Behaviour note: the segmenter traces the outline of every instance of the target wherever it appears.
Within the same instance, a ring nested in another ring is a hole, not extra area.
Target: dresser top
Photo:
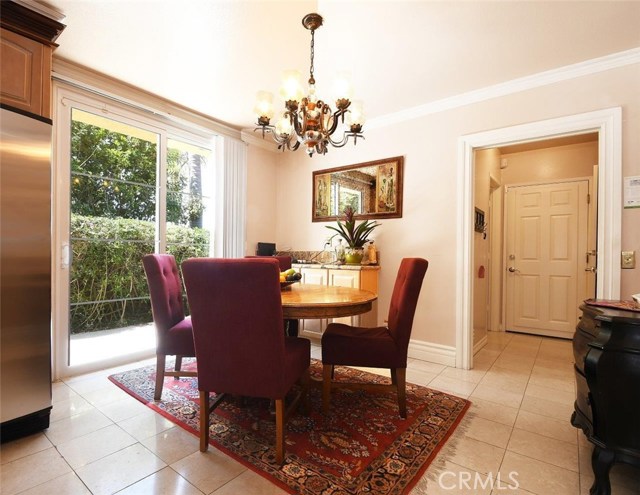
[[[610,300],[588,299],[580,307],[582,310],[592,314],[595,319],[606,321],[629,323],[635,325],[640,325],[640,308],[636,309],[634,301],[616,301]]]

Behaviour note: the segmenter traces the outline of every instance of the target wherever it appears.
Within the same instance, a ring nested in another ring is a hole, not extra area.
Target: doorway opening
[[[458,251],[456,355],[456,367],[471,369],[473,362],[474,278],[479,272],[474,265],[474,224],[476,219],[474,181],[476,164],[474,159],[476,151],[528,143],[538,143],[544,140],[589,134],[596,134],[598,139],[597,165],[597,191],[598,205],[596,234],[598,256],[596,264],[598,275],[595,291],[597,297],[614,299],[619,297],[620,287],[620,268],[618,261],[620,249],[621,208],[621,108],[614,108],[526,124],[464,136],[459,139],[458,198],[459,209],[458,228],[458,239],[460,247]],[[494,315],[488,320],[493,321]]]
[[[597,208],[597,192],[593,187],[598,155],[598,136],[597,132],[474,151],[474,205],[476,209],[489,211],[482,235],[474,234],[474,272],[473,297],[474,319],[473,354],[486,344],[487,332],[511,331],[571,339],[577,321],[579,304],[585,299],[595,297],[596,232],[590,225],[594,225]]]

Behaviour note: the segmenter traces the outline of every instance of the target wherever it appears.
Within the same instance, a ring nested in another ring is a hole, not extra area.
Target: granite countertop
[[[380,265],[364,265],[346,264],[324,263],[298,263],[294,262],[291,267],[298,268],[307,268],[330,269],[353,270],[380,270]]]

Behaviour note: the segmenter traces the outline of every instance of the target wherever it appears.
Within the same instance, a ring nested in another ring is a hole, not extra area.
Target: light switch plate
[[[621,254],[621,268],[624,269],[631,269],[635,268],[635,251],[623,251]]]

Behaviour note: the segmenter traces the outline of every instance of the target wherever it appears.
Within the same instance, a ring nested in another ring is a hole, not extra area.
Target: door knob
[[[587,267],[586,266],[585,271],[588,272],[596,273],[597,269],[594,267]]]
[[[512,266],[510,267],[508,267],[508,271],[512,273],[519,272],[519,270]]]

